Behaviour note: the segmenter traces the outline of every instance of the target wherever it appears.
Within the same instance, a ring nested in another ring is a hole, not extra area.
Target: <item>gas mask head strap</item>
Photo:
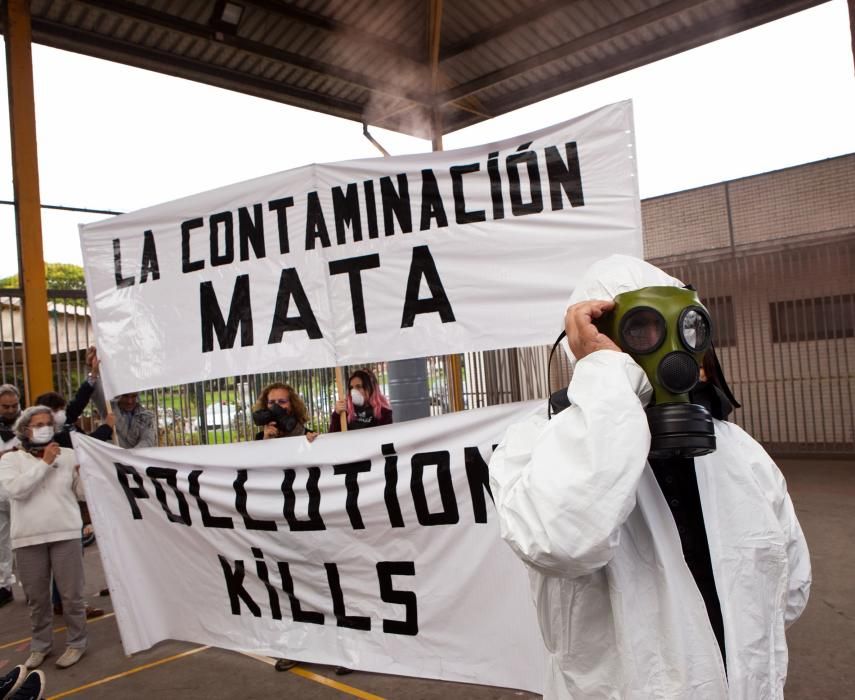
[[[741,404],[737,401],[730,388],[727,382],[715,350],[714,344],[711,341],[707,354],[714,370],[713,376],[707,378],[708,381],[719,388],[734,408],[740,408]],[[687,284],[684,288],[692,291],[696,291],[693,285]]]
[[[711,345],[708,351],[705,359],[711,363],[713,371],[712,376],[708,376],[708,381],[719,389],[725,396],[734,408],[740,408],[741,404],[737,400],[733,394],[728,384],[713,345]]]

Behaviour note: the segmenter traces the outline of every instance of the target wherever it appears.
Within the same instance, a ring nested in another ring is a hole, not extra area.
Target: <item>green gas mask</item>
[[[649,287],[616,295],[614,309],[596,321],[596,326],[642,367],[655,392],[647,410],[651,439],[650,456],[654,458],[675,457],[689,458],[711,453],[716,447],[712,417],[705,407],[690,402],[689,393],[698,383],[704,355],[711,346],[712,324],[709,313],[700,302],[696,292],[690,289],[666,286]]]

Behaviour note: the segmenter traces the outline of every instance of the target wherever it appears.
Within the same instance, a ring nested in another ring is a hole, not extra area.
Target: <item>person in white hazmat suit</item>
[[[760,700],[783,697],[788,659],[785,628],[799,617],[808,599],[811,571],[807,547],[781,472],[761,446],[735,424],[723,420],[735,402],[721,375],[717,384],[700,367],[709,354],[710,318],[696,294],[677,280],[639,259],[614,255],[593,265],[574,289],[565,321],[571,357],[576,363],[562,411],[550,420],[539,414],[510,427],[490,461],[490,479],[503,537],[529,568],[533,595],[547,652],[545,698],[674,699]],[[620,306],[633,307],[618,324],[614,319]],[[644,363],[656,352],[660,355],[656,367]],[[670,300],[660,310],[656,295]]]

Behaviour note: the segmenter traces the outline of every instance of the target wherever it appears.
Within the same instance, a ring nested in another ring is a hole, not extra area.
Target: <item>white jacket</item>
[[[647,460],[650,437],[641,397],[649,396],[650,386],[641,368],[626,354],[602,349],[578,362],[568,391],[572,405],[549,421],[538,415],[512,427],[490,461],[491,482],[503,537],[528,566],[543,637],[548,650],[545,698],[605,698],[643,700],[658,698],[757,700],[782,697],[787,667],[787,649],[784,628],[799,616],[807,601],[811,577],[807,547],[780,472],[761,446],[734,424],[715,420],[717,451],[694,460],[724,630],[728,678],[702,597],[685,562],[675,523]]]
[[[73,450],[63,447],[52,465],[22,450],[5,453],[0,459],[0,484],[9,496],[11,505],[11,540],[13,549],[32,545],[77,538],[81,536],[82,521],[78,500],[84,500],[82,484],[75,468],[77,463]]]

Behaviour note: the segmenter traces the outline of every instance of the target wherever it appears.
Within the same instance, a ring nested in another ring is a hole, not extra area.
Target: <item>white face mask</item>
[[[351,399],[354,406],[358,407],[362,407],[365,403],[365,399],[363,394],[359,389],[353,388],[350,393],[351,393]]]
[[[32,433],[31,442],[35,445],[45,445],[52,441],[54,434],[54,430],[52,426],[41,426],[39,427],[31,428],[31,435]]]
[[[53,413],[54,423],[55,427],[57,431],[61,430],[65,426],[67,417],[65,409],[61,409]]]

